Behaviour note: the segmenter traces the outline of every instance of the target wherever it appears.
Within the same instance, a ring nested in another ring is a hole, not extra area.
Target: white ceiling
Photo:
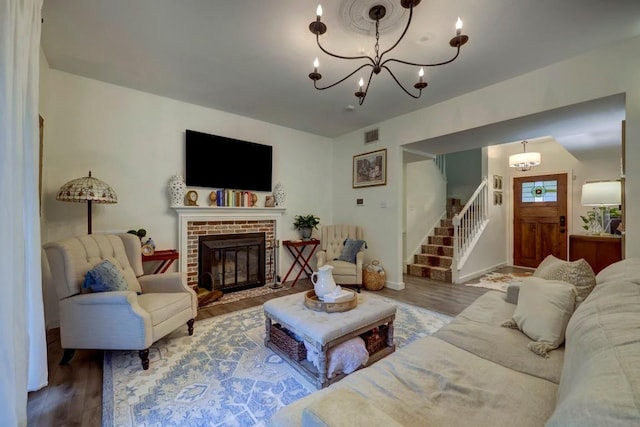
[[[308,76],[315,56],[319,57],[323,83],[331,83],[354,69],[354,62],[331,59],[319,51],[307,25],[314,19],[317,0],[90,0],[44,0],[42,46],[51,68],[330,137],[334,137],[433,104],[568,58],[595,48],[640,34],[640,0],[423,0],[414,11],[413,22],[405,38],[389,57],[413,61],[432,62],[447,59],[455,51],[447,44],[454,32],[454,20],[460,15],[464,21],[464,32],[471,38],[456,61],[448,65],[427,70],[428,87],[418,101],[403,94],[388,74],[375,75],[364,106],[357,106],[355,76],[333,89],[317,92]],[[373,38],[345,29],[339,12],[345,0],[323,0],[323,20],[329,28],[323,39],[327,49],[346,55],[355,55],[373,48]],[[411,88],[415,81],[416,70],[394,67],[394,73]],[[381,36],[381,50],[389,47],[402,30],[401,26]],[[399,4],[400,0],[356,0],[358,4]],[[356,105],[348,112],[347,105]]]

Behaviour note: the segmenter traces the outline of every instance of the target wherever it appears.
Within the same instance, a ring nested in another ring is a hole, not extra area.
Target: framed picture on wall
[[[494,205],[502,205],[503,203],[503,195],[502,191],[495,191],[493,192],[494,198]]]
[[[386,185],[386,156],[387,152],[386,148],[381,150],[365,153],[353,156],[353,188],[366,187],[371,186]]]
[[[496,190],[502,190],[502,176],[498,175],[493,175],[493,189]]]

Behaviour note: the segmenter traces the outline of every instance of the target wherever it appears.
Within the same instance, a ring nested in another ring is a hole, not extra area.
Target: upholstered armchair
[[[61,342],[64,354],[60,364],[68,364],[76,349],[138,350],[143,369],[149,369],[149,346],[182,325],[187,324],[189,336],[193,334],[194,319],[197,313],[197,295],[186,284],[181,273],[143,275],[141,247],[139,238],[131,234],[108,235],[104,234],[91,234],[45,244],[44,246],[51,273],[48,285],[55,287],[59,302],[60,328]],[[102,292],[90,292],[82,288],[86,275],[100,263],[115,266],[124,279],[126,290]],[[111,264],[102,262],[107,259]]]
[[[364,239],[361,226],[344,224],[332,225],[322,226],[321,231],[321,250],[316,255],[318,268],[326,264],[333,266],[333,277],[337,284],[356,286],[359,293],[362,285],[363,274],[362,270],[363,266],[365,244],[362,245],[356,255],[353,263],[338,259],[342,253],[346,239],[359,240]]]

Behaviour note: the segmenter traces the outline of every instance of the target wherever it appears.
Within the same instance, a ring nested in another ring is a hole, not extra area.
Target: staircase
[[[454,253],[454,228],[452,223],[452,219],[455,214],[461,211],[463,207],[461,203],[460,199],[450,198],[447,199],[446,214],[446,219],[442,219],[439,227],[434,228],[434,235],[428,236],[428,245],[422,245],[422,253],[414,255],[414,264],[408,265],[407,274],[445,282],[452,283],[452,265]]]

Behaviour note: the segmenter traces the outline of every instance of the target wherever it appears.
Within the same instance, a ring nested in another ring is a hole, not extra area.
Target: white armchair
[[[193,334],[194,319],[197,314],[197,295],[186,284],[181,273],[168,273],[143,276],[142,257],[139,238],[131,234],[105,235],[93,234],[45,244],[44,248],[51,272],[51,284],[55,286],[59,304],[61,342],[64,354],[60,364],[68,364],[76,349],[138,350],[144,370],[148,369],[149,363],[148,355],[151,344],[182,325],[187,324],[189,336]],[[86,274],[103,260],[108,260],[118,268],[127,283],[128,291],[99,292],[93,293],[83,292],[82,287]]]
[[[337,259],[340,255],[344,246],[344,242],[348,238],[355,240],[363,240],[362,227],[354,225],[341,224],[339,225],[332,225],[322,226],[321,231],[321,250],[316,255],[318,268],[326,264],[333,266],[333,277],[337,284],[356,286],[358,293],[362,285],[363,275],[364,245],[356,255],[355,264]]]

